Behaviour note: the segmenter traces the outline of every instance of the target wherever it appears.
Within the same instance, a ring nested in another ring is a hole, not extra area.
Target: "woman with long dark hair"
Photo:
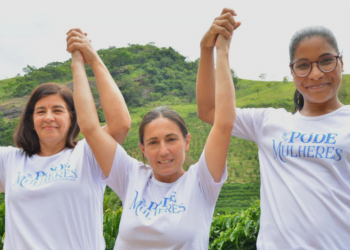
[[[296,89],[294,101],[298,112],[294,114],[283,109],[266,108],[246,109],[235,108],[236,114],[232,135],[256,142],[259,148],[259,154],[261,185],[261,211],[260,228],[257,244],[257,249],[349,249],[350,215],[350,129],[350,106],[342,104],[337,96],[342,80],[343,59],[333,33],[325,27],[307,27],[296,32],[291,40],[289,48],[291,73],[293,77]],[[233,18],[236,13],[229,9],[224,9],[222,15],[216,19],[202,41],[202,54],[198,70],[197,87],[198,116],[205,122],[212,123],[216,111],[213,92],[215,87],[214,66],[212,58],[214,42],[218,33],[232,31],[240,25]]]
[[[101,250],[106,249],[103,234],[103,199],[105,184],[100,180],[101,170],[86,140],[76,141],[79,130],[76,111],[71,90],[67,87],[52,83],[46,83],[38,86],[32,93],[23,111],[14,139],[15,147],[0,147],[0,191],[5,192],[6,220],[5,228],[6,232],[4,249],[82,249]],[[120,143],[124,140],[130,126],[130,119],[126,105],[108,106],[108,102],[122,97],[118,89],[98,56],[83,33],[79,30],[75,36],[76,41],[85,45],[82,51],[95,74],[98,87],[107,122],[107,125],[103,128],[112,138]]]

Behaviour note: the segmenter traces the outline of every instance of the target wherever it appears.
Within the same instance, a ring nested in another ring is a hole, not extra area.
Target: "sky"
[[[15,0],[9,1],[1,0],[0,17],[0,80],[24,74],[22,69],[28,65],[40,68],[52,62],[62,62],[69,59],[70,55],[66,50],[66,33],[69,29],[78,27],[88,34],[95,50],[104,49],[113,46],[118,47],[126,47],[130,44],[137,44],[144,45],[152,42],[158,47],[171,47],[186,57],[188,61],[194,61],[200,57],[200,41],[216,17],[220,15],[223,7],[232,8],[237,12],[236,20],[243,23],[234,33],[229,56],[230,66],[241,79],[259,80],[260,74],[266,74],[266,80],[282,81],[283,77],[287,76],[291,79],[288,50],[290,39],[298,29],[312,25],[322,25],[331,29],[337,38],[339,47],[344,56],[344,74],[350,74],[350,35],[348,28],[350,21],[349,9],[345,8],[346,0],[288,0],[199,0],[123,0],[87,0],[83,1],[65,0],[56,1],[40,0]]]

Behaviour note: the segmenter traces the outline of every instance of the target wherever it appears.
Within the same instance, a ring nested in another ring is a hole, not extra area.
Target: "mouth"
[[[53,130],[58,128],[55,126],[44,126],[43,129],[48,130]]]
[[[162,164],[166,164],[172,162],[173,160],[174,159],[170,159],[168,160],[158,161],[158,163]]]
[[[325,83],[321,84],[314,85],[308,86],[306,86],[306,89],[314,90],[318,90],[323,88],[327,86],[328,85],[330,84],[328,83]]]

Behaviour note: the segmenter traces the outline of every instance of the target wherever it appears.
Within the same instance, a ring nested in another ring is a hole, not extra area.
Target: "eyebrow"
[[[328,52],[326,53],[325,53],[319,56],[318,58],[323,57],[321,56],[331,55],[335,55],[332,53]],[[299,60],[306,60],[311,61],[307,58],[300,58],[298,60],[297,58],[297,62]]]
[[[59,108],[66,109],[64,106],[60,105],[54,105],[53,108]],[[41,106],[36,108],[35,109],[35,110],[40,109],[46,109],[46,107]]]
[[[177,134],[173,133],[166,135],[166,137],[174,136],[179,137]],[[147,138],[146,142],[152,140],[158,139],[158,137],[152,137],[148,139]]]

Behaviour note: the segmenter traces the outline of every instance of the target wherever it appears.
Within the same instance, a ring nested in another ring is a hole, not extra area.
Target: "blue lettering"
[[[316,137],[315,135],[313,143],[321,143],[326,139],[326,135],[324,134],[316,134]],[[319,136],[323,136],[322,137],[319,142],[318,139]]]
[[[335,144],[336,142],[335,138],[338,134],[333,133],[329,133],[327,136],[327,138],[325,142],[325,143],[330,144]]]
[[[282,146],[282,148],[281,152],[283,157],[287,157],[289,154],[289,146],[286,146],[286,151],[285,149],[284,151],[285,146]],[[285,151],[286,153],[287,154],[282,153]]]
[[[182,202],[180,206],[179,204],[179,209],[182,209],[180,210],[178,211],[181,212],[182,212],[186,210],[185,206],[184,206]]]
[[[332,159],[333,158],[332,154],[334,149],[334,147],[327,147],[326,155],[325,158],[330,159]]]
[[[275,144],[275,140],[273,140],[273,148],[274,154],[274,158],[275,160],[277,156],[279,157],[281,161],[285,162],[281,157],[281,152],[282,148],[281,144],[282,146],[282,142],[279,143],[277,150],[276,149]]]
[[[72,170],[70,171],[72,175],[73,174],[74,175],[68,176],[72,178],[77,178],[76,170]]]
[[[302,135],[298,132],[292,132],[292,133],[289,143],[294,143],[294,141],[293,140],[298,138]]]
[[[175,202],[176,202],[176,197],[175,199],[176,192],[173,192],[171,196],[170,197],[170,201]]]
[[[308,146],[307,158],[308,157],[314,157],[314,155],[310,155],[311,152],[312,154],[315,147],[313,146]]]
[[[309,136],[308,140],[306,141],[304,141],[304,136],[308,135],[307,134],[303,134],[300,139],[302,139],[300,140],[304,143],[308,143],[312,140],[313,136],[313,134],[312,132]]]
[[[336,148],[335,152],[338,157],[337,160],[335,156],[333,158],[334,160],[339,161],[341,160],[341,157],[342,149],[338,148]]]
[[[47,175],[46,174],[46,173],[42,171],[38,171],[37,173],[36,171],[36,180],[40,180],[38,179],[41,178]]]
[[[171,204],[173,205],[172,208],[172,212],[174,213],[178,213],[177,210],[177,205],[175,204]]]
[[[156,209],[154,210],[156,210],[159,205],[160,204],[158,204],[155,202],[151,201],[151,203],[149,207],[148,206],[148,210]],[[154,208],[152,207],[155,206]]]
[[[316,149],[316,153],[315,158],[321,158],[322,159],[323,158],[322,154],[324,153],[325,149],[325,148],[321,146],[317,146]],[[319,150],[322,150],[322,152],[319,152]]]
[[[302,157],[301,155],[302,152],[304,155],[303,157],[307,157],[306,156],[306,148],[308,147],[304,146],[299,146],[299,157]],[[303,150],[300,149],[303,148]]]
[[[293,146],[290,146],[291,149],[290,150],[291,157],[298,157],[298,155],[297,154],[293,155]]]

